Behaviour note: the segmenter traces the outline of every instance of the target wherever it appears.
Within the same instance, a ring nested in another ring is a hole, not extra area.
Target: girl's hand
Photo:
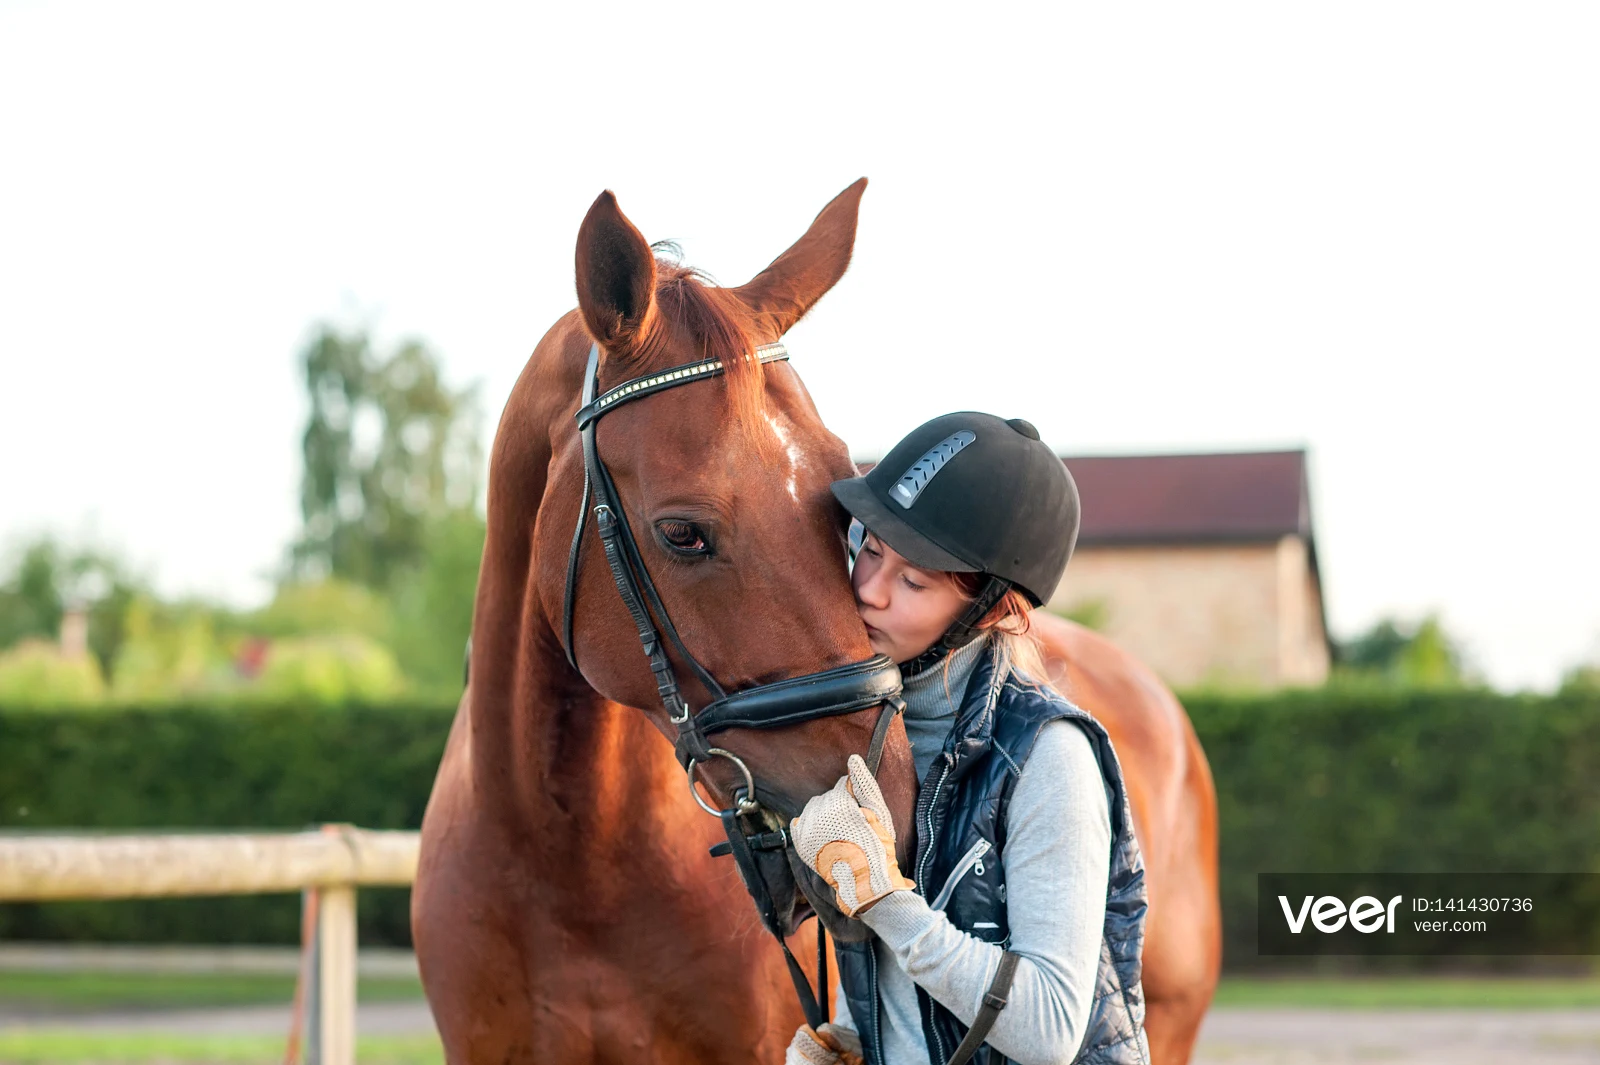
[[[814,1030],[808,1025],[801,1025],[786,1051],[785,1065],[864,1065],[859,1038],[852,1030],[825,1023],[819,1030]]]
[[[848,917],[856,917],[893,891],[914,888],[913,882],[901,876],[895,855],[896,838],[892,818],[875,780],[859,755],[850,755],[847,774],[832,789],[810,799],[800,815],[791,821],[790,834],[800,857],[833,887],[839,909]]]

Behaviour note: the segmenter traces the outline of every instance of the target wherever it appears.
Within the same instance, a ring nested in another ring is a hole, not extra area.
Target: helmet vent
[[[932,447],[910,466],[889,491],[888,495],[903,507],[909,509],[934,477],[958,453],[976,440],[975,434],[968,430],[959,430]]]

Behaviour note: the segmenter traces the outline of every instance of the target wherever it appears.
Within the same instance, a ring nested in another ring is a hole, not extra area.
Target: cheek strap
[[[874,729],[867,754],[864,760],[870,772],[875,776],[878,770],[888,729],[894,718],[906,709],[905,703],[898,693],[885,699],[883,708]]]

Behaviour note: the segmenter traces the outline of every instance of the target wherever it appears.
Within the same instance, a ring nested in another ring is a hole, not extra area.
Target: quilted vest
[[[988,942],[1009,946],[1004,862],[1006,805],[1041,728],[1062,717],[1086,730],[1109,790],[1112,845],[1104,925],[1094,996],[1083,1041],[1073,1061],[1098,1065],[1148,1065],[1150,1059],[1144,1024],[1141,959],[1147,903],[1142,859],[1132,828],[1132,818],[1119,762],[1101,723],[1049,688],[1036,688],[997,668],[994,653],[988,649],[975,667],[944,749],[923,780],[915,810],[913,862],[908,874],[930,899],[949,890],[944,912],[957,927]],[[835,945],[841,989],[860,1033],[868,1065],[884,1065],[874,938],[861,943]],[[931,1065],[944,1065],[965,1034],[967,1026],[918,987],[918,997]],[[985,1043],[972,1059],[973,1065],[1001,1065],[1009,1060]]]

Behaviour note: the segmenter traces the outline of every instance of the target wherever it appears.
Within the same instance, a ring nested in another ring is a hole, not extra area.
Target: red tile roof
[[[1292,534],[1313,538],[1304,450],[1270,452],[1062,457],[1079,489],[1082,511],[1079,544],[1271,541]],[[876,463],[858,460],[857,467],[863,475]]]
[[[1311,521],[1305,451],[1198,454],[1107,456],[1068,456],[1063,458],[1078,487],[1082,504],[1081,545],[1125,543],[1188,542],[1259,542],[1296,534],[1311,539]]]

